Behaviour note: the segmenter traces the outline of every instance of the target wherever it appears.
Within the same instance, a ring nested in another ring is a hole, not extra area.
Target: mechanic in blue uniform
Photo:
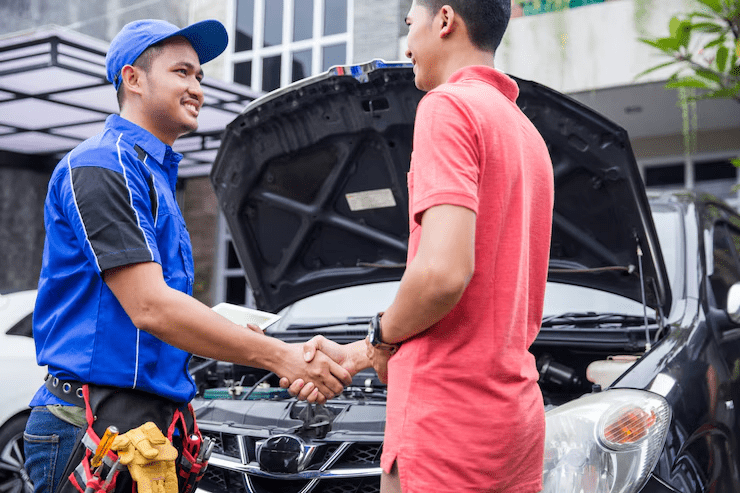
[[[185,407],[197,391],[187,367],[192,352],[206,357],[264,368],[289,379],[303,378],[314,387],[313,396],[319,402],[338,393],[351,379],[345,370],[325,356],[315,363],[305,363],[300,345],[290,345],[264,335],[255,327],[245,328],[232,323],[191,297],[194,273],[190,238],[176,199],[176,182],[180,157],[171,147],[177,138],[195,130],[204,99],[200,83],[203,76],[201,65],[218,56],[227,46],[227,32],[218,20],[203,21],[182,29],[160,20],[142,20],[127,24],[112,42],[106,58],[107,78],[116,88],[121,112],[108,117],[103,131],[75,148],[61,160],[50,179],[45,206],[46,237],[34,321],[34,335],[39,365],[48,365],[49,376],[30,403],[32,410],[25,433],[26,468],[37,492],[56,492],[69,457],[79,446],[81,431],[91,424],[85,408],[92,406],[98,437],[109,423],[117,426],[121,433],[138,426],[136,419],[152,420],[165,429],[175,410]]]

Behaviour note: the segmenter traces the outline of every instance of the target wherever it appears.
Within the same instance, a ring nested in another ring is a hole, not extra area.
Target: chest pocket
[[[174,289],[191,295],[194,281],[194,267],[190,237],[174,194],[168,187],[163,187],[160,180],[153,176],[151,197],[152,201],[152,211],[157,211],[155,216],[155,229],[157,237],[157,244],[160,255],[165,282]]]

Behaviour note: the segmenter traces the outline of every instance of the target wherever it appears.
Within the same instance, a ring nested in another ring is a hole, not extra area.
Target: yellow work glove
[[[178,493],[178,482],[175,464],[178,455],[177,451],[154,423],[148,422],[117,437],[110,448],[117,452],[121,464],[127,465],[132,478],[137,484],[138,493]]]

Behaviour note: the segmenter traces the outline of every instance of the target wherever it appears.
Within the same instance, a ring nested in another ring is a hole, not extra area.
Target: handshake
[[[392,353],[385,349],[376,348],[366,339],[343,345],[338,344],[321,336],[317,336],[302,344],[287,344],[289,356],[279,363],[277,373],[280,378],[280,387],[288,389],[290,393],[299,399],[314,403],[323,403],[341,393],[345,386],[351,384],[353,375],[366,368],[373,367],[382,382],[387,383],[387,363]],[[249,328],[255,331],[262,332],[258,327],[250,325]]]

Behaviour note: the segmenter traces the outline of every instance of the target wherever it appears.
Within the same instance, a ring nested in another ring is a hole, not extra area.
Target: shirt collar
[[[150,132],[132,122],[123,118],[117,114],[112,114],[106,120],[106,128],[110,128],[118,132],[122,132],[126,134],[126,140],[133,145],[137,145],[147,153],[152,158],[161,165],[173,165],[177,166],[182,157],[182,155],[173,151],[172,148],[161,141]]]
[[[457,70],[450,76],[447,82],[452,83],[468,80],[475,80],[483,82],[493,86],[501,92],[505,96],[513,102],[515,102],[519,93],[519,89],[515,81],[502,72],[492,67],[481,65],[476,65],[472,66],[467,66]]]

